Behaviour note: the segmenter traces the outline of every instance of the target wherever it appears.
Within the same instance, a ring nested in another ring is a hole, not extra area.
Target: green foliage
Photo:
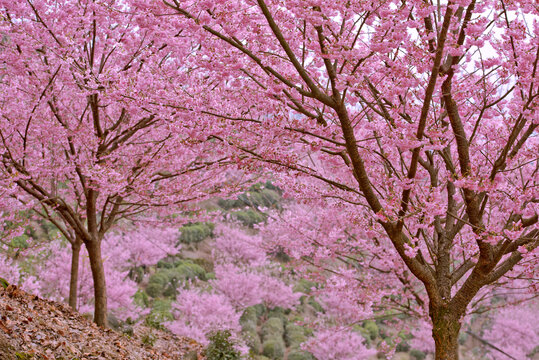
[[[192,224],[188,224],[183,226],[180,230],[181,234],[179,240],[181,243],[188,244],[197,243],[213,235],[213,231],[215,226],[213,223],[194,223]]]
[[[309,294],[310,293],[312,288],[316,287],[316,283],[305,279],[300,279],[294,286],[293,291],[296,292],[300,292],[305,294]]]
[[[234,344],[231,338],[231,333],[227,330],[223,331],[218,331],[210,335],[209,338],[210,342],[208,346],[205,351],[205,355],[207,360],[240,360],[240,353],[234,348]]]
[[[152,309],[145,319],[145,323],[149,326],[158,329],[163,329],[163,323],[168,321],[172,321],[174,318],[171,312],[171,304],[172,300],[168,299],[157,299],[153,301]]]
[[[164,288],[162,285],[155,283],[149,283],[146,288],[145,290],[148,295],[152,297],[159,297],[162,293]]]
[[[10,243],[10,246],[13,248],[27,249],[29,245],[28,244],[29,235],[24,234],[13,238]]]
[[[141,340],[142,343],[146,345],[151,346],[153,347],[157,339],[157,337],[151,332],[144,334]]]
[[[215,280],[216,278],[216,276],[214,272],[208,272],[207,274],[206,272],[205,278],[206,276],[206,280]]]
[[[264,340],[275,337],[282,337],[284,333],[284,325],[282,319],[278,317],[271,317],[262,325],[261,332],[262,337]]]
[[[288,320],[286,315],[290,314],[290,309],[285,309],[281,307],[276,307],[271,309],[270,309],[267,315],[269,319],[270,318],[275,317],[280,318],[283,322],[285,325]]]
[[[156,297],[160,296],[163,292],[163,291],[169,280],[167,276],[164,271],[158,271],[158,272],[154,274],[150,277],[149,282],[146,288],[146,293],[152,297]]]
[[[33,355],[25,353],[20,352],[16,352],[15,355],[16,359],[19,360],[29,360],[33,358]]]
[[[238,199],[219,199],[218,202],[218,206],[224,209],[224,210],[228,210],[232,209],[245,207],[246,205],[244,202]]]
[[[145,273],[145,268],[142,266],[131,268],[128,275],[130,279],[134,281],[139,284],[143,281]]]
[[[410,345],[405,341],[401,341],[398,345],[397,343],[396,350],[398,352],[408,352],[410,349]]]
[[[264,207],[265,208],[276,207],[280,200],[280,195],[273,190],[267,189],[262,189],[257,191],[249,191],[238,196],[238,200],[242,202],[243,204],[251,207],[258,208]]]
[[[179,286],[189,280],[193,280],[197,279],[206,280],[206,273],[204,269],[190,260],[179,260],[173,263],[174,267],[170,268],[168,266],[159,268],[157,272],[150,277],[146,290],[147,294],[154,298],[162,296],[174,298]]]
[[[374,340],[378,337],[379,333],[379,328],[374,321],[370,320],[368,320],[363,323],[363,328],[369,336],[370,340]]]
[[[209,273],[214,271],[214,263],[211,261],[207,259],[201,258],[197,258],[195,259],[191,259],[192,262],[197,265],[203,268],[206,273]]]
[[[267,307],[263,304],[258,304],[253,306],[253,307],[256,311],[257,318],[258,317],[260,317],[264,315],[267,311]]]
[[[151,276],[149,280],[149,283],[152,284],[152,283],[162,285],[160,286],[165,286],[168,282],[169,280],[167,275],[165,271],[164,270],[160,270]]]
[[[150,300],[147,293],[144,291],[139,289],[135,294],[134,297],[134,302],[137,306],[142,307],[148,307],[150,304]]]
[[[410,354],[412,360],[423,360],[426,358],[426,354],[420,350],[416,349],[412,349],[409,354]]]
[[[259,353],[262,346],[261,340],[258,334],[255,329],[246,329],[248,330],[243,330],[242,333],[244,340],[251,350],[253,352],[258,354]]]
[[[0,278],[0,286],[2,286],[5,290],[9,285],[9,283],[4,278]]]
[[[275,191],[277,193],[281,196],[282,196],[283,192],[280,188],[274,185],[268,180],[264,185],[265,188],[271,190]]]
[[[263,342],[263,355],[268,357],[274,360],[282,359],[284,355],[285,349],[285,345],[282,337],[270,337]]]
[[[174,267],[174,263],[173,262],[162,259],[161,261],[160,259],[156,265],[157,268],[162,268],[169,269]]]
[[[218,199],[218,206],[225,210],[237,209],[246,207],[257,208],[266,207],[264,208],[278,207],[281,199],[282,193],[281,189],[280,189],[269,182],[263,183],[257,183],[252,186],[245,192],[241,194],[235,199]]]
[[[324,310],[321,304],[316,301],[313,297],[309,297],[308,301],[306,302],[311,306],[312,306],[315,311],[318,312],[324,313]]]
[[[299,350],[293,350],[289,352],[287,359],[290,360],[314,360],[314,357],[310,354],[307,352]]]
[[[286,325],[285,330],[285,339],[288,346],[292,348],[299,348],[299,345],[305,341],[306,339],[305,332],[303,328],[297,325],[290,323]]]
[[[243,331],[252,331],[256,332],[257,328],[257,322],[258,322],[256,309],[253,307],[249,307],[244,310],[244,311],[241,317],[240,318],[240,322]]]
[[[196,264],[190,260],[184,260],[175,263],[176,267],[173,271],[169,271],[170,274],[173,274],[174,277],[179,275],[181,279],[186,280],[192,280],[197,279],[205,280],[205,276],[206,272],[205,272],[204,268]]]
[[[266,219],[265,215],[257,211],[250,209],[246,209],[248,210],[244,210],[233,212],[232,215],[233,217],[245,226],[250,227],[252,228],[254,225],[265,221]]]

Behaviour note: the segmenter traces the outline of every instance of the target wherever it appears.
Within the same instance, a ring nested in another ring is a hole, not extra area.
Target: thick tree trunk
[[[69,298],[68,303],[72,309],[77,310],[78,285],[79,267],[80,251],[82,243],[80,239],[76,238],[74,242],[71,244],[72,250],[71,268],[70,275],[70,279]]]
[[[435,343],[435,360],[458,360],[459,356],[458,349],[459,348],[458,341],[458,337],[461,325],[458,318],[448,309],[444,307],[444,308],[435,309],[431,312],[431,316],[433,324],[433,336]]]
[[[94,298],[95,302],[94,317],[94,322],[98,325],[104,327],[108,327],[107,314],[107,300],[105,276],[103,262],[101,254],[101,241],[97,240],[93,240],[85,243],[88,252],[94,285]]]

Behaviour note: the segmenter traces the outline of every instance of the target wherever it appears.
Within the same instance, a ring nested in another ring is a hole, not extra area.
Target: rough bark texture
[[[459,356],[458,351],[458,337],[461,325],[457,317],[446,307],[431,309],[431,317],[433,325],[433,332],[432,332],[435,343],[435,360],[458,360]]]
[[[101,241],[97,240],[93,240],[85,243],[88,252],[94,285],[94,298],[95,302],[94,321],[97,325],[104,327],[108,327],[107,314],[107,300],[105,276],[103,262],[101,254]]]
[[[78,286],[79,266],[80,252],[82,241],[77,238],[73,244],[72,242],[72,255],[71,264],[70,279],[69,298],[68,302],[71,308],[75,310],[77,309]]]

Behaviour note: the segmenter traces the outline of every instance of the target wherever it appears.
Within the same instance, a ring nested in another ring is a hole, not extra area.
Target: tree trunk
[[[105,276],[103,262],[101,254],[101,241],[97,240],[93,240],[85,243],[86,247],[88,251],[94,286],[94,299],[95,303],[94,314],[94,322],[98,325],[104,327],[108,327],[107,314],[107,300]]]
[[[69,300],[68,301],[69,305],[73,310],[77,310],[78,285],[79,267],[80,252],[82,241],[77,237],[73,243],[71,244],[72,250],[71,266],[70,277]]]
[[[431,313],[431,317],[433,324],[433,336],[435,343],[435,360],[458,360],[459,356],[458,349],[459,348],[458,341],[458,337],[461,325],[458,318],[447,308],[434,309]]]

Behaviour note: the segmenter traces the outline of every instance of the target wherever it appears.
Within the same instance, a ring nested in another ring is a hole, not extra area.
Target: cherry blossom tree
[[[138,289],[138,285],[129,275],[130,271],[138,266],[153,265],[159,260],[169,255],[176,255],[180,248],[175,246],[178,235],[177,229],[142,226],[137,228],[124,226],[121,230],[117,229],[105,235],[102,249],[105,273],[107,279],[108,311],[122,319],[129,317],[136,319],[142,311],[134,306],[133,297]],[[40,260],[33,271],[36,275],[27,276],[24,286],[33,288],[38,295],[57,301],[64,301],[71,293],[71,287],[69,282],[71,249],[60,239],[34,251]],[[80,275],[77,289],[76,308],[81,312],[91,312],[93,304],[93,280],[87,251],[83,248],[80,267]]]
[[[352,360],[360,358],[366,358],[372,355],[376,355],[376,350],[370,350],[365,348],[362,336],[345,328],[343,329],[335,328],[333,329],[328,329],[315,333],[314,337],[308,340],[303,347],[311,353],[318,359],[339,360]]]
[[[137,18],[129,12],[124,1],[67,1],[38,1],[18,2],[0,0],[0,92],[1,96],[0,117],[0,179],[4,196],[12,197],[55,225],[71,244],[73,252],[72,280],[77,279],[79,246],[84,245],[88,252],[94,287],[95,310],[94,319],[97,324],[107,326],[107,296],[101,244],[105,235],[119,219],[132,217],[150,208],[173,211],[191,200],[203,199],[208,193],[217,191],[222,172],[219,166],[224,159],[215,145],[208,142],[202,126],[195,127],[190,118],[174,109],[157,106],[168,89],[181,102],[177,87],[168,85],[172,77],[181,84],[181,64],[169,56],[166,43],[160,42],[137,24]],[[76,280],[71,287],[77,288]]]
[[[497,349],[491,349],[489,356],[493,359],[507,359],[508,355],[515,359],[522,359],[529,358],[539,342],[539,326],[535,320],[537,312],[538,303],[536,299],[535,301],[519,306],[509,306],[499,310],[493,317],[491,327],[486,331],[485,338]],[[499,349],[503,349],[503,356]]]
[[[40,263],[35,270],[36,275],[28,277],[23,288],[28,289],[40,296],[56,301],[64,301],[69,296],[70,284],[70,267],[71,249],[59,241],[49,244],[45,250],[46,256]],[[130,316],[134,318],[135,307],[132,299],[138,288],[136,283],[128,277],[129,270],[127,266],[127,252],[114,251],[115,243],[108,241],[104,241],[102,250],[104,259],[104,270],[107,281],[107,312],[113,314],[119,318],[124,319]],[[82,313],[87,313],[93,311],[93,282],[87,250],[83,247],[80,258],[79,277],[77,288],[76,308]]]
[[[527,253],[533,260],[539,241],[538,212],[538,110],[539,10],[533,0],[510,1],[500,0],[458,0],[433,3],[422,1],[291,1],[261,0],[154,1],[132,0],[139,14],[148,14],[144,26],[172,40],[184,52],[183,67],[190,80],[183,88],[194,100],[184,103],[184,111],[201,119],[212,118],[217,125],[212,136],[237,154],[237,160],[247,168],[279,173],[282,188],[294,190],[297,198],[326,200],[323,206],[334,209],[333,216],[369,233],[367,240],[375,247],[385,247],[387,239],[405,274],[423,285],[436,348],[436,359],[458,359],[458,334],[469,305],[481,289],[496,287],[512,271],[530,271],[517,266]],[[213,91],[198,91],[204,82],[213,85]],[[360,247],[345,255],[356,257],[362,252]]]
[[[280,271],[278,264],[271,260],[260,236],[246,234],[244,230],[236,227],[221,224],[215,228],[217,235],[212,256],[215,263],[215,278],[209,281],[209,288],[205,289],[202,284],[193,284],[180,290],[173,307],[176,319],[168,324],[168,328],[173,332],[178,335],[191,337],[202,343],[208,343],[208,336],[211,332],[221,330],[229,330],[238,338],[241,331],[240,320],[242,313],[247,307],[262,304],[270,308],[280,307],[291,308],[298,304],[301,294],[293,291],[292,286],[283,281],[284,274]]]

